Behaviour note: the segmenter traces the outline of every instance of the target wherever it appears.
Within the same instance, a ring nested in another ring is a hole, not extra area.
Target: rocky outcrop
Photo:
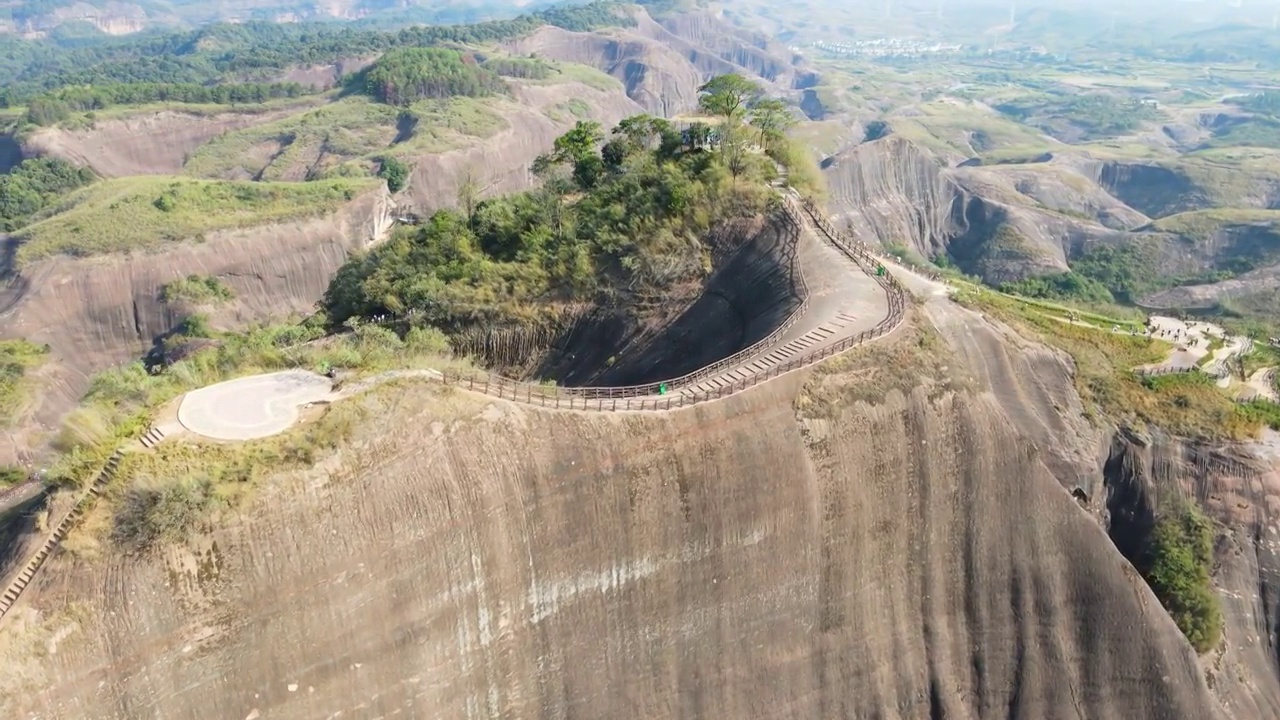
[[[670,116],[691,110],[697,106],[698,89],[705,79],[716,72],[733,72],[733,66],[718,60],[711,64],[716,70],[708,72],[699,69],[678,51],[662,43],[634,34],[619,32],[607,35],[600,33],[572,32],[546,25],[528,36],[509,43],[508,48],[517,54],[534,54],[551,59],[588,65],[607,73],[622,82],[628,96],[650,113],[661,116]]]
[[[38,422],[51,429],[79,399],[91,374],[143,355],[157,337],[170,332],[186,315],[159,300],[163,284],[194,273],[217,277],[235,292],[235,301],[211,314],[214,324],[227,326],[311,311],[333,275],[352,252],[381,240],[391,225],[391,202],[383,188],[356,198],[336,214],[245,229],[207,233],[203,242],[176,242],[154,254],[120,255],[81,259],[58,257],[23,268],[0,293],[0,337],[24,339],[51,346],[58,372],[46,380]]]
[[[817,374],[838,400],[823,417],[797,411],[805,378],[793,376],[690,411],[619,418],[522,408],[428,386],[403,385],[365,399],[367,419],[341,457],[304,477],[283,478],[227,527],[149,556],[107,553],[95,564],[55,556],[0,629],[0,647],[37,644],[52,651],[14,655],[0,683],[0,711],[11,717],[81,718],[119,707],[147,716],[307,718],[400,710],[447,720],[483,714],[525,718],[763,717],[783,711],[796,717],[944,717],[1126,720],[1222,717],[1189,647],[1100,527],[1068,494],[989,387],[943,393],[876,391],[866,379],[910,344],[857,353]]]
[[[157,174],[170,175],[180,173],[188,156],[206,142],[226,132],[280,119],[299,111],[295,108],[262,112],[226,112],[203,114],[171,110],[133,114],[116,119],[98,120],[86,129],[41,128],[23,140],[25,155],[59,157],[75,164],[89,167],[104,177]]]
[[[1232,719],[1280,717],[1280,632],[1276,618],[1280,618],[1280,533],[1275,514],[1280,505],[1280,435],[1273,433],[1261,444],[1217,445],[1187,441],[1156,433],[1117,432],[1112,439],[1104,472],[1105,494],[1098,497],[1105,523],[1118,548],[1134,561],[1145,547],[1154,516],[1181,500],[1192,499],[1217,522],[1214,578],[1225,616],[1224,642],[1204,658],[1202,665],[1211,688]]]
[[[498,110],[508,126],[494,135],[460,149],[420,156],[413,161],[414,167],[408,187],[397,196],[397,201],[425,212],[457,205],[458,189],[469,174],[486,197],[528,189],[534,181],[530,168],[537,156],[550,150],[556,137],[564,133],[577,119],[592,119],[599,121],[607,131],[623,118],[643,112],[642,108],[618,90],[601,90],[574,83],[549,86],[525,85],[515,87],[516,102],[505,103]],[[547,111],[568,97],[576,98],[585,102],[588,109],[584,118],[564,114],[561,118]]]
[[[1120,201],[1069,165],[1050,161],[1041,163],[996,165],[958,172],[957,175],[976,178],[988,187],[999,187],[1013,202],[1031,206],[1037,206],[1085,220],[1091,220],[1114,230],[1133,230],[1150,222],[1150,218]]]
[[[671,15],[658,24],[646,16],[639,22],[639,31],[650,37],[679,48],[680,44],[671,42],[676,37],[701,52],[710,52],[716,57],[753,75],[788,88],[792,87],[796,72],[790,50],[764,36],[753,36],[725,23],[709,11]],[[695,56],[686,55],[692,61],[697,60]]]

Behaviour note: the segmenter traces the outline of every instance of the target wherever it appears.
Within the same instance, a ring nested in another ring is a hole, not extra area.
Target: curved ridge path
[[[502,398],[553,408],[588,410],[667,410],[722,397],[830,355],[833,348],[842,349],[892,330],[901,318],[904,297],[891,276],[876,278],[858,263],[848,241],[830,237],[807,218],[793,199],[787,198],[787,217],[797,231],[795,259],[803,301],[795,313],[770,337],[732,357],[684,377],[647,385],[622,388],[563,388],[538,386],[484,373],[464,375],[443,374],[432,371],[407,371],[384,373],[335,392],[329,379],[306,371],[294,370],[236,379],[193,391],[181,399],[175,430],[185,430],[207,438],[230,441],[264,437],[282,432],[296,422],[302,407],[341,399],[389,378],[413,376],[434,379]]]
[[[152,426],[139,442],[117,451],[77,504],[0,595],[0,620],[8,613],[46,559],[110,479],[123,449],[150,448],[177,430],[216,440],[240,441],[276,435],[293,425],[307,406],[335,401],[394,378],[417,377],[469,388],[502,398],[549,407],[600,411],[671,410],[724,397],[783,374],[807,367],[825,358],[894,331],[904,318],[907,293],[892,274],[873,272],[882,261],[852,239],[839,233],[811,207],[803,211],[793,190],[784,197],[785,214],[795,233],[796,290],[803,296],[800,306],[776,331],[757,344],[692,374],[665,382],[625,388],[549,388],[487,374],[451,375],[428,369],[385,372],[336,390],[330,378],[300,369],[235,379],[192,391],[181,399],[175,419]]]

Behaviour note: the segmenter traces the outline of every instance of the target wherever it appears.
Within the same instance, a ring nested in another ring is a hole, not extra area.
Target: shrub
[[[1223,621],[1219,600],[1213,591],[1210,576],[1213,560],[1214,531],[1212,523],[1195,507],[1189,505],[1157,520],[1143,559],[1143,574],[1153,591],[1195,649],[1202,653],[1214,648],[1221,638]]]
[[[5,465],[7,466],[0,466],[0,488],[16,485],[26,480],[28,473],[20,467]]]
[[[6,427],[14,422],[25,406],[29,390],[26,380],[27,372],[42,364],[48,353],[48,346],[39,346],[24,340],[0,341],[0,427]]]
[[[186,477],[165,481],[147,477],[137,478],[126,488],[115,516],[114,538],[124,545],[143,550],[159,541],[180,539],[193,527],[207,520],[219,503],[213,491],[213,482],[207,477]]]
[[[384,156],[380,161],[379,177],[386,179],[389,192],[396,193],[403,189],[407,183],[410,172],[408,165],[393,156]]]
[[[229,301],[234,297],[233,291],[219,279],[211,276],[190,275],[185,278],[168,283],[161,287],[160,298],[163,303],[185,302],[200,305]]]

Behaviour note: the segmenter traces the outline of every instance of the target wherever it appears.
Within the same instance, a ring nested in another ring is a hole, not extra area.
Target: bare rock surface
[[[258,113],[223,112],[214,114],[201,114],[171,110],[131,115],[123,118],[98,120],[90,128],[74,130],[53,127],[40,129],[23,142],[27,155],[49,155],[88,167],[104,177],[180,173],[189,155],[206,142],[225,132],[278,120],[296,112],[295,108]]]
[[[860,394],[818,417],[792,407],[809,389],[803,373],[689,411],[641,416],[537,411],[426,385],[403,384],[366,397],[370,421],[337,460],[303,476],[276,479],[241,517],[211,534],[145,557],[108,554],[92,565],[56,557],[0,631],[0,655],[6,663],[0,706],[7,717],[301,718],[384,715],[396,710],[439,717],[729,717],[1220,718],[1193,652],[1098,524],[1064,489],[1054,465],[1079,461],[1049,456],[1039,434],[1066,369],[1054,370],[1036,394],[993,392],[992,384],[1063,365],[1051,355],[1003,346],[1006,361],[975,367],[962,352],[951,369],[974,380],[968,389],[869,388],[881,351],[912,353],[916,338],[903,334],[897,350],[873,344],[823,372],[823,392]],[[982,343],[1004,341],[975,319]],[[34,644],[53,649],[39,654],[17,652]]]

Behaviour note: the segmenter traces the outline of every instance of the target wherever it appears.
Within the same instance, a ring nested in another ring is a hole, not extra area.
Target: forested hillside
[[[525,35],[546,24],[578,31],[611,25],[631,25],[634,21],[618,12],[619,3],[600,1],[580,6],[557,7],[511,19],[469,25],[421,26],[392,30],[320,23],[277,24],[261,22],[216,25],[193,31],[103,39],[85,44],[64,45],[5,37],[0,42],[0,108],[24,105],[41,96],[65,88],[101,87],[123,84],[207,85],[266,80],[277,77],[283,69],[295,66],[333,62],[343,58],[375,55],[393,48],[433,46],[442,43],[483,43]],[[238,102],[231,94],[211,93],[204,102]],[[191,93],[188,87],[173,89],[175,94]],[[122,92],[108,89],[106,96]]]

